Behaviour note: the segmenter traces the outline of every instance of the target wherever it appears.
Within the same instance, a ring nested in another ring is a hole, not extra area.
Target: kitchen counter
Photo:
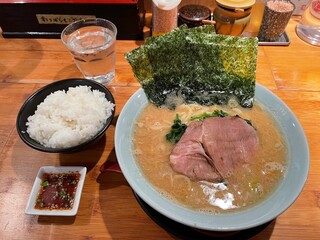
[[[8,39],[0,38],[0,149],[1,153],[0,168],[0,239],[179,239],[153,221],[138,203],[132,190],[122,174],[110,172],[100,172],[100,167],[107,161],[116,161],[114,146],[114,134],[117,117],[128,99],[140,86],[136,80],[127,61],[123,57],[124,53],[144,43],[133,41],[116,41],[117,60],[115,80],[107,87],[115,97],[116,105],[116,116],[103,138],[82,151],[69,154],[51,154],[37,151],[28,147],[20,139],[15,127],[16,116],[21,106],[30,94],[46,84],[62,79],[82,77],[72,61],[71,56],[59,39]],[[286,103],[298,118],[306,134],[309,143],[311,162],[308,180],[302,193],[292,206],[255,235],[251,239],[318,239],[320,235],[320,114],[320,48],[309,45],[298,38],[295,32],[296,20],[292,18],[286,30],[291,42],[289,46],[259,46],[256,81],[269,89]],[[55,217],[26,215],[24,212],[29,195],[38,170],[42,166],[53,166],[83,165],[88,168],[78,213],[75,217]]]

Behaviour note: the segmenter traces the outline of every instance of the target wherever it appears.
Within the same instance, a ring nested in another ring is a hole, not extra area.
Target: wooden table
[[[94,145],[80,152],[69,154],[48,154],[31,149],[19,139],[15,126],[16,116],[22,104],[30,94],[44,85],[60,79],[82,77],[76,68],[67,50],[59,40],[33,39],[0,39],[0,148],[1,152],[0,169],[0,239],[177,239],[173,235],[167,232],[151,219],[139,205],[123,175],[115,173],[100,173],[100,167],[106,160],[115,161],[114,141],[115,119],[107,131],[106,135]],[[257,73],[257,81],[271,90],[283,100],[294,112],[303,126],[309,142],[311,159],[309,178],[301,195],[293,205],[252,239],[319,239],[320,233],[320,106],[320,48],[309,45],[298,38],[295,33],[296,20],[292,19],[286,29],[292,43],[288,46],[259,46]],[[88,169],[78,213],[76,217],[53,217],[25,215],[24,211],[38,168],[47,165],[63,166],[74,165],[85,165]],[[114,95],[117,106],[115,115],[118,115],[129,97],[139,88],[129,65],[122,54],[138,46],[142,42],[126,41],[117,41],[117,57],[116,78],[108,87]]]

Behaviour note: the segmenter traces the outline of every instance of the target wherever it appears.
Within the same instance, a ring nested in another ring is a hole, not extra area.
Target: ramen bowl
[[[94,142],[102,136],[108,128],[114,116],[115,110],[114,106],[111,114],[105,121],[101,129],[94,134],[86,140],[78,144],[72,146],[64,147],[57,147],[57,148],[45,146],[30,136],[27,131],[28,126],[26,124],[28,121],[29,116],[33,115],[37,109],[38,105],[43,102],[46,97],[55,92],[61,90],[67,91],[70,87],[85,86],[90,87],[91,91],[96,90],[102,92],[107,100],[108,101],[113,104],[115,103],[113,96],[109,90],[103,85],[97,82],[90,80],[78,78],[70,79],[60,80],[47,85],[33,93],[31,96],[29,96],[22,106],[17,116],[16,123],[16,128],[19,135],[23,142],[32,148],[40,151],[54,153],[61,153],[77,151],[82,149],[88,145]],[[81,100],[86,101],[86,98]],[[91,114],[89,113],[83,113],[86,114]]]
[[[118,118],[115,134],[115,147],[116,153],[122,172],[135,193],[148,205],[161,214],[174,221],[190,227],[202,230],[225,232],[243,230],[260,226],[273,220],[291,206],[299,196],[306,182],[309,168],[309,149],[307,140],[304,132],[299,122],[291,110],[275,95],[264,87],[257,84],[256,91],[255,100],[261,104],[272,115],[279,126],[287,142],[287,168],[285,173],[275,190],[264,199],[251,207],[246,208],[242,210],[218,214],[209,214],[193,210],[185,207],[176,202],[169,199],[164,196],[146,179],[134,157],[132,137],[135,126],[135,122],[148,102],[143,90],[139,90],[128,100]]]

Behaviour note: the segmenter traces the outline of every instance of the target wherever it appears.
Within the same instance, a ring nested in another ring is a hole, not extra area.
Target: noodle
[[[258,203],[267,197],[277,186],[281,180],[286,170],[286,142],[273,119],[257,102],[252,109],[245,109],[238,106],[233,108],[218,106],[200,106],[195,104],[178,106],[174,111],[164,108],[158,108],[151,104],[147,105],[137,120],[133,138],[133,143],[136,160],[147,180],[153,185],[165,196],[188,208],[210,213],[221,213],[227,211],[239,211]],[[169,163],[169,156],[174,146],[165,140],[165,136],[168,132],[177,114],[178,114],[183,123],[189,123],[192,116],[198,115],[204,112],[211,112],[217,109],[222,110],[232,115],[241,113],[241,117],[251,120],[258,133],[260,147],[253,162],[235,168],[231,176],[225,180],[227,185],[227,189],[223,190],[215,185],[209,185],[217,183],[211,183],[204,188],[202,183],[198,181],[192,181],[187,177],[173,171]]]

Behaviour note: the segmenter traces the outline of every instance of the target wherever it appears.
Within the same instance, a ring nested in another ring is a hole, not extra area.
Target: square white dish
[[[29,197],[25,211],[26,214],[36,215],[59,216],[73,216],[77,214],[84,182],[87,169],[86,167],[74,166],[42,166],[39,170],[36,178],[33,185],[32,190]],[[72,209],[60,210],[44,210],[36,209],[35,206],[37,198],[39,192],[41,187],[42,179],[44,173],[69,173],[72,172],[80,172],[80,178],[77,187],[73,205]]]

